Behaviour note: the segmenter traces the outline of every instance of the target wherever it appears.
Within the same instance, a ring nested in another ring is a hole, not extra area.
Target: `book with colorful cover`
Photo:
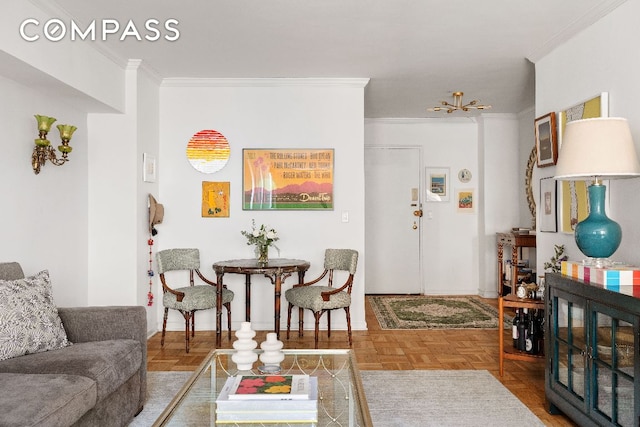
[[[310,383],[308,375],[239,375],[232,378],[228,391],[228,400],[309,400],[310,396]]]
[[[318,381],[317,377],[311,376],[309,379],[309,399],[291,399],[287,398],[277,399],[243,399],[229,400],[229,391],[234,385],[236,381],[235,377],[229,377],[216,399],[216,413],[220,414],[227,413],[266,412],[271,412],[310,411],[317,412],[318,404]]]

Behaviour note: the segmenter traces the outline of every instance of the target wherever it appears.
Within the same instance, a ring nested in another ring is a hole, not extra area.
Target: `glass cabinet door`
[[[585,304],[585,299],[553,288],[550,295],[551,301],[551,333],[549,347],[551,354],[551,374],[549,379],[551,388],[578,407],[583,407],[586,411],[586,373],[585,369],[586,355]]]
[[[592,416],[604,422],[622,426],[635,426],[634,420],[638,419],[636,412],[637,405],[634,393],[634,384],[636,375],[634,371],[635,347],[634,339],[638,334],[638,322],[635,316],[591,301],[590,305],[591,323],[589,338],[591,371],[590,381]]]

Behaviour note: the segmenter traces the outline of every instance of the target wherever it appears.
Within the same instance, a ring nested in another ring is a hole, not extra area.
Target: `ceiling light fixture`
[[[442,106],[428,108],[428,111],[432,111],[436,112],[444,110],[448,113],[459,110],[466,111],[472,110],[470,109],[482,110],[491,108],[491,105],[486,105],[478,104],[478,100],[473,100],[467,104],[463,104],[462,98],[464,93],[459,91],[452,93],[453,99],[453,104],[446,101],[441,101]]]

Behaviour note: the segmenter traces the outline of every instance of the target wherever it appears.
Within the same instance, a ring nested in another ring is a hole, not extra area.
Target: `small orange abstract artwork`
[[[229,208],[230,202],[229,198],[230,192],[230,182],[212,182],[202,181],[202,217],[229,217]]]

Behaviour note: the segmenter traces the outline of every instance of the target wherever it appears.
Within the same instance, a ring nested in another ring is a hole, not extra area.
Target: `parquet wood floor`
[[[526,405],[548,426],[578,426],[563,415],[551,415],[547,413],[544,392],[544,361],[526,362],[505,360],[504,376],[500,379],[498,365],[498,331],[491,330],[381,330],[367,300],[366,309],[366,319],[369,331],[353,331],[353,349],[356,355],[358,366],[361,370],[463,369],[488,370]],[[215,333],[211,331],[198,331],[191,343],[190,354],[184,352],[184,332],[167,332],[164,348],[160,346],[160,332],[148,339],[148,369],[152,371],[195,370],[215,345]],[[332,337],[328,339],[324,330],[320,333],[320,348],[347,348],[346,331],[332,331]],[[304,337],[299,338],[293,332],[290,340],[286,340],[286,330],[280,336],[286,348],[313,348],[313,331],[305,331]],[[231,348],[232,341],[223,333],[222,348]],[[256,341],[260,342],[265,339],[266,331],[257,331]],[[497,299],[485,299],[487,303],[497,307]],[[339,311],[333,316],[342,316]]]

